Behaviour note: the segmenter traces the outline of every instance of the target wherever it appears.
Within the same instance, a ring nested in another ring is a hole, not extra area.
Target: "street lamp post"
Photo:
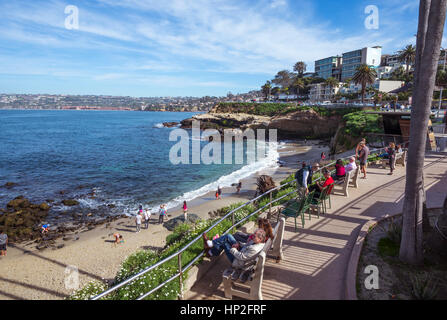
[[[440,112],[442,104],[443,88],[441,84],[440,95],[439,100],[438,113],[437,117],[439,118],[440,116]],[[443,72],[445,72],[446,60],[447,53],[445,49],[443,48],[441,48],[441,49],[444,54]]]

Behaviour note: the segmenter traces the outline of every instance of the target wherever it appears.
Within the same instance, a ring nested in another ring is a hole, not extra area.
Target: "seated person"
[[[258,222],[258,228],[264,230],[266,234],[266,238],[265,241],[266,243],[269,239],[273,239],[273,229],[268,219],[259,218],[257,222]],[[247,234],[241,231],[237,231],[233,236],[238,243],[244,244],[253,239],[254,235],[255,234]]]
[[[254,233],[253,239],[249,240],[247,244],[241,246],[241,244],[237,242],[231,234],[227,234],[212,241],[207,238],[206,233],[203,234],[205,253],[207,257],[215,256],[219,256],[222,251],[224,250],[233,268],[242,269],[248,261],[254,260],[263,249],[266,236],[265,231],[261,229],[257,229]]]
[[[335,180],[343,180],[346,175],[345,166],[344,168],[343,162],[340,158],[339,161],[338,159],[335,166],[336,170],[336,173],[331,177]]]
[[[396,153],[402,153],[403,152],[402,148],[400,144],[399,144],[395,146],[395,149]]]
[[[345,167],[345,173],[349,173],[349,172],[357,169],[357,166],[355,161],[355,157],[351,157],[349,160],[349,162]]]
[[[49,229],[50,225],[48,224],[44,224],[43,226],[42,224],[41,230],[42,234],[48,233],[49,231]]]
[[[324,183],[320,182],[318,182],[310,187],[309,190],[310,192],[315,191],[313,198],[315,199],[320,197],[322,191],[324,187],[330,186],[327,194],[330,194],[332,190],[334,182],[333,178],[332,178],[329,170],[325,168],[324,170],[323,168],[323,175],[325,179]]]

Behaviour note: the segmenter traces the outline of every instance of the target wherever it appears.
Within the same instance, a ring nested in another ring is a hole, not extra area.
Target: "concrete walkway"
[[[390,214],[402,212],[403,198],[405,186],[405,168],[398,165],[393,176],[386,175],[390,171],[379,168],[369,168],[368,180],[359,179],[359,189],[349,188],[350,195],[348,199],[336,191],[332,198],[332,207],[327,214],[319,219],[314,215],[310,221],[307,214],[305,227],[295,232],[293,218],[287,219],[283,245],[284,253],[284,259],[280,264],[276,264],[272,259],[268,259],[265,269],[262,291],[265,300],[278,300],[282,299],[299,300],[303,299],[308,300],[338,300],[345,299],[346,288],[345,283],[347,268],[352,249],[361,228],[367,221]],[[442,207],[447,191],[447,155],[427,155],[425,162],[425,186],[427,193],[427,204],[429,208]],[[208,300],[225,299],[221,275],[223,270],[229,266],[229,261],[220,257],[219,263],[206,274],[190,291],[185,294],[186,299]]]

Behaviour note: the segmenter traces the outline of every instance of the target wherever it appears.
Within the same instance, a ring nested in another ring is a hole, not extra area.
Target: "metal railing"
[[[256,214],[263,211],[265,208],[269,207],[269,212],[271,214],[272,204],[294,193],[298,193],[296,189],[276,199],[272,199],[272,193],[297,182],[295,180],[295,179],[268,191],[264,194],[260,195],[255,198],[232,210],[207,229],[204,233],[208,233],[222,222],[231,216],[232,221],[232,225],[224,234],[228,233]],[[180,292],[179,298],[183,298],[183,275],[188,270],[204,255],[204,250],[189,263],[189,264],[182,268],[181,254],[184,252],[196,242],[202,239],[202,234],[201,234],[178,251],[129,278],[96,296],[91,299],[94,300],[98,300],[104,297],[144,275],[176,257],[178,261],[178,272],[170,278],[148,292],[140,296],[137,300],[141,300],[160,289],[170,282],[178,278],[179,278]],[[270,195],[270,200],[267,204],[248,215],[236,223],[235,222],[235,213],[241,209],[249,205],[254,203],[258,200],[267,195]],[[333,166],[336,162],[334,161],[320,168],[316,173],[320,172],[324,169]],[[384,148],[376,149],[369,151],[372,153],[384,150]],[[316,178],[313,182],[321,180],[323,176]],[[345,160],[352,157],[353,155],[339,159]]]

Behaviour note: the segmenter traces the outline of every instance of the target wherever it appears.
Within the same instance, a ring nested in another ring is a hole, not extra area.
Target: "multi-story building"
[[[333,77],[340,81],[340,77],[341,75],[340,71],[342,60],[343,59],[339,56],[333,56],[323,59],[322,59],[315,61],[315,73],[318,75],[316,76],[325,79],[329,79],[327,78]]]
[[[380,66],[382,57],[382,47],[378,46],[373,47],[368,47],[361,49],[343,53],[342,57],[343,61],[342,66],[341,81],[345,81],[345,80],[353,77],[355,73],[357,68],[362,64],[366,64],[371,67],[375,68]]]
[[[325,84],[326,83],[320,83],[316,84],[312,84],[310,89],[309,96],[310,101],[313,102],[331,101],[338,92],[342,84],[342,83],[335,87],[330,86]]]

